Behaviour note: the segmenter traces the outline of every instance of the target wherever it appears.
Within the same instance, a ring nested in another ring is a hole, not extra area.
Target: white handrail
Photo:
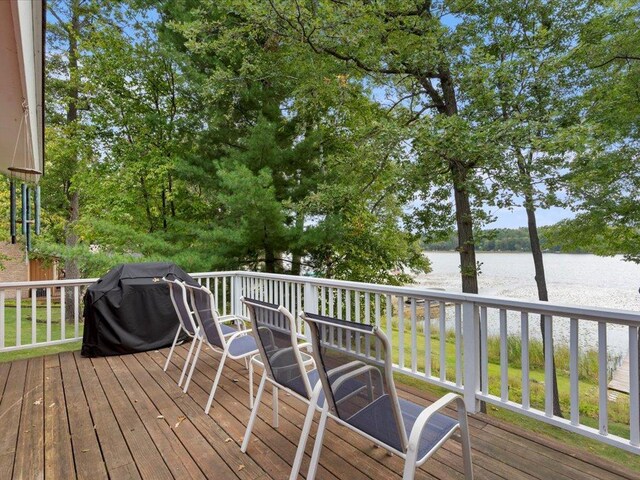
[[[246,316],[246,307],[238,301],[243,296],[279,304],[296,313],[303,311],[331,316],[358,323],[373,324],[385,332],[390,342],[394,356],[395,371],[462,394],[467,410],[475,412],[481,400],[615,446],[640,454],[640,420],[637,337],[640,330],[640,316],[638,312],[450,292],[419,287],[390,286],[367,283],[245,271],[193,272],[193,277],[213,292],[219,313]],[[82,334],[81,297],[86,287],[97,280],[92,278],[33,282],[0,282],[0,352],[54,345],[79,340]],[[625,335],[630,356],[630,426],[628,439],[610,433],[607,402],[610,347]],[[597,387],[600,408],[597,428],[585,425],[580,417],[580,340],[584,338],[584,325],[598,334],[589,339],[589,348],[598,349]],[[569,352],[569,403],[568,420],[555,416],[553,410],[551,354],[555,335],[563,325],[566,321]],[[540,333],[537,326],[541,315],[545,326],[545,353],[542,403],[536,404],[533,383],[540,374],[531,371],[531,353]],[[510,389],[508,342],[515,335],[520,346],[520,399]],[[381,355],[371,345],[360,342],[357,331],[336,339],[336,346],[347,352],[351,349],[362,349],[375,360]],[[489,333],[499,336],[499,375],[490,378],[488,347]],[[298,320],[298,333],[305,337],[304,324]],[[617,336],[607,334],[610,325]],[[490,324],[498,327],[490,333]],[[499,385],[489,384],[497,378]]]

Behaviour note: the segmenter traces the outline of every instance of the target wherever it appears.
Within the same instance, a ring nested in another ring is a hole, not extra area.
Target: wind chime
[[[10,173],[10,231],[12,244],[17,243],[17,223],[20,222],[22,227],[22,236],[24,234],[27,251],[31,251],[32,245],[31,241],[32,227],[36,235],[40,235],[40,186],[38,182],[41,172],[36,168],[29,129],[25,126],[28,119],[28,107],[23,101],[23,115],[20,123],[11,165],[8,169]],[[24,139],[24,164],[16,164],[16,160],[22,135]],[[18,181],[21,186],[21,220],[17,220],[17,195],[16,186]],[[33,196],[33,213],[31,207],[31,200]],[[31,167],[26,163],[31,161]],[[24,135],[21,134],[24,127]]]

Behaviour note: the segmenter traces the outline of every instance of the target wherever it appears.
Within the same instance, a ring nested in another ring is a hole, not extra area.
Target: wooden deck
[[[0,479],[59,479],[88,478],[92,480],[138,478],[283,479],[288,477],[303,419],[304,404],[281,393],[279,431],[271,427],[270,394],[266,396],[247,456],[240,453],[239,446],[249,416],[246,371],[243,364],[230,361],[209,417],[203,411],[218,357],[204,352],[188,394],[184,395],[175,383],[186,351],[182,346],[167,373],[161,371],[166,351],[90,360],[70,353],[0,364]],[[483,415],[471,417],[474,470],[477,479],[606,480],[640,478],[639,474],[581,451],[535,435]],[[401,459],[389,456],[355,434],[330,421],[317,479],[400,479]],[[451,440],[421,468],[416,478],[439,479],[463,479],[459,442]],[[432,399],[425,392],[402,386],[401,395],[426,404]],[[306,472],[309,458],[307,454],[302,470]]]
[[[609,390],[612,390],[617,392],[629,394],[630,392],[629,375],[630,363],[630,359],[628,355],[614,372],[613,377],[608,386]]]

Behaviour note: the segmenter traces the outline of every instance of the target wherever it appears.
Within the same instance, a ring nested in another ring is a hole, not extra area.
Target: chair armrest
[[[334,368],[328,371],[327,372],[327,377],[330,378],[334,375],[351,369],[366,365],[364,362],[356,360],[353,361],[348,363]]]
[[[236,338],[250,334],[251,334],[252,330],[250,329],[246,329],[248,330],[241,330],[237,332],[234,332],[230,337],[226,338],[226,342],[229,343],[233,341]]]
[[[227,323],[234,322],[236,325],[239,332],[244,326],[245,326],[244,321],[241,317],[233,315],[228,315],[224,316],[218,317],[218,321],[222,323]]]
[[[336,380],[332,383],[332,387],[336,390],[341,387],[342,384],[351,379],[359,376],[363,374],[368,372],[375,371],[379,375],[382,381],[382,375],[380,371],[376,367],[369,365],[365,365],[355,370],[349,372],[342,375]]]
[[[450,431],[450,433],[460,426],[460,417],[466,417],[466,409],[462,397],[455,393],[448,393],[423,410],[418,416],[409,435],[409,443],[408,448],[417,448],[424,429],[433,415],[446,407],[455,400],[458,413],[458,422]],[[429,457],[431,453],[439,448],[441,441],[425,456],[425,459]],[[443,441],[447,439],[450,435],[445,435]]]

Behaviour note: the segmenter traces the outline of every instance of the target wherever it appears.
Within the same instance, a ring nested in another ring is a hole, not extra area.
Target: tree
[[[303,265],[317,273],[333,276],[348,275],[353,279],[407,278],[397,274],[406,264],[422,270],[427,264],[417,252],[417,239],[403,230],[393,218],[400,210],[405,197],[396,194],[400,185],[388,183],[383,173],[397,167],[396,156],[369,150],[374,136],[370,126],[361,121],[362,115],[370,120],[379,110],[378,105],[365,96],[363,85],[349,82],[341,63],[328,58],[316,59],[307,51],[285,44],[269,29],[257,28],[240,13],[216,2],[182,2],[166,1],[161,7],[164,29],[161,37],[181,53],[184,62],[181,68],[188,76],[205,129],[200,132],[197,157],[189,158],[190,168],[203,172],[199,176],[209,178],[213,221],[208,238],[218,246],[213,256],[216,265],[264,267],[268,271],[299,273]],[[355,249],[345,254],[343,239],[347,231],[358,232],[360,240],[371,241],[380,230],[390,233],[379,237],[388,248]],[[344,195],[357,200],[360,213],[347,212],[354,204],[341,201]],[[389,214],[364,218],[366,208]],[[373,154],[367,164],[361,161],[364,150]],[[389,251],[396,256],[389,260]]]
[[[56,242],[63,242],[68,250],[73,250],[78,244],[77,224],[80,217],[82,193],[78,184],[84,166],[93,153],[90,147],[90,134],[82,114],[88,107],[86,95],[84,72],[86,66],[83,62],[84,42],[91,33],[92,27],[100,13],[99,4],[92,1],[70,0],[55,0],[47,3],[47,11],[54,20],[47,25],[47,73],[46,112],[47,174],[42,180],[43,202],[48,206],[44,224],[54,224],[57,228],[48,229],[48,237]],[[80,278],[79,264],[74,257],[66,255],[64,259],[64,273],[66,278]],[[72,289],[67,290],[67,320],[74,321],[70,310],[73,306]]]
[[[585,118],[591,128],[588,148],[572,162],[567,177],[573,208],[576,213],[576,218],[562,223],[555,231],[554,239],[566,249],[582,248],[603,255],[623,254],[627,260],[640,263],[640,214],[637,207],[639,200],[640,175],[637,167],[640,154],[640,36],[637,26],[640,14],[635,2],[603,1],[599,13],[582,27],[579,47],[575,49],[575,59],[581,68],[586,69],[582,91],[582,107],[586,113]]]
[[[469,54],[475,61],[483,63],[490,73],[483,82],[487,88],[476,87],[470,90],[472,95],[482,96],[475,104],[478,117],[489,118],[503,125],[505,133],[502,137],[503,153],[496,164],[489,170],[488,177],[496,194],[490,203],[509,208],[521,203],[527,215],[527,227],[533,260],[539,300],[548,301],[549,297],[546,281],[541,243],[536,216],[536,209],[562,204],[562,187],[558,173],[579,150],[585,137],[579,122],[575,97],[577,81],[566,54],[577,43],[580,24],[590,17],[588,6],[585,2],[515,2],[488,2],[477,8],[472,20],[480,38]],[[554,362],[553,363],[554,414],[561,416]],[[544,343],[546,343],[544,317],[541,315],[540,324]]]
[[[433,183],[445,179],[452,188],[460,257],[463,291],[477,293],[478,289],[473,230],[474,220],[473,197],[481,195],[483,185],[474,177],[474,170],[480,166],[492,144],[485,139],[492,134],[490,125],[471,124],[467,118],[465,96],[459,90],[459,77],[467,66],[464,59],[464,46],[468,40],[464,29],[446,25],[446,18],[459,14],[439,4],[409,2],[400,5],[386,2],[367,3],[315,2],[307,4],[295,3],[294,7],[287,1],[270,1],[268,5],[230,1],[230,10],[239,11],[258,26],[274,33],[281,41],[298,50],[304,48],[314,54],[316,58],[329,57],[349,67],[349,74],[380,89],[389,88],[394,99],[388,110],[397,112],[402,124],[413,127],[411,146],[417,166],[414,170],[422,180],[419,196],[426,197],[433,191]]]

